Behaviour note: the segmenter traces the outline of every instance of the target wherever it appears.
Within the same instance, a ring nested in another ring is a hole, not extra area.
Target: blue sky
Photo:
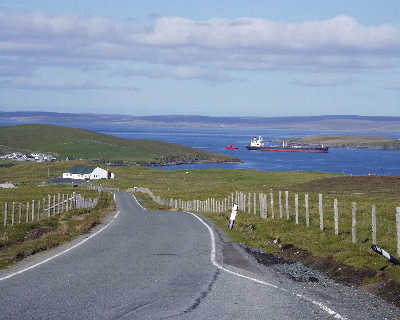
[[[0,0],[0,111],[32,110],[66,112],[111,113],[138,115],[169,114],[194,114],[218,116],[273,116],[347,114],[400,116],[400,1],[302,1],[296,4],[292,1],[176,1],[36,0]]]

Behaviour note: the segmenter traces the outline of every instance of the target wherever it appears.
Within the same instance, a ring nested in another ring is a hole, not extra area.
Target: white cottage
[[[63,173],[63,179],[88,180],[109,179],[113,179],[115,175],[111,172],[106,170],[99,167],[91,166],[82,166],[78,165],[74,167],[68,172]]]

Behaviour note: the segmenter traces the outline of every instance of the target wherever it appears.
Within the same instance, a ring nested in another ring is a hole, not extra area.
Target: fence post
[[[309,197],[307,192],[305,195],[305,207],[306,223],[306,227],[309,227],[310,225],[309,208]]]
[[[265,211],[265,217],[268,218],[268,201],[267,194],[263,194],[263,207]]]
[[[251,211],[251,194],[249,191],[248,196],[248,212],[250,215]]]
[[[290,219],[289,204],[289,195],[288,191],[285,191],[285,203],[286,215],[286,219],[288,220]]]
[[[299,205],[298,200],[298,195],[296,192],[295,197],[295,223],[298,224],[299,224],[299,208],[298,203]]]
[[[270,192],[270,196],[271,212],[271,216],[273,220],[275,218],[274,209],[274,203],[273,194],[274,193]]]
[[[37,209],[37,219],[39,222],[40,218],[40,204],[41,206],[40,200],[38,200]]]
[[[374,205],[372,205],[372,244],[375,245],[377,244],[376,231],[376,206]]]
[[[356,202],[353,202],[352,205],[352,242],[355,243],[356,243],[356,211]]]
[[[21,222],[22,212],[22,205],[23,204],[19,203],[18,216],[18,224],[22,223]]]
[[[396,210],[397,211],[396,214],[397,233],[397,254],[399,258],[400,256],[400,207],[397,207]]]
[[[7,223],[7,210],[8,212],[7,207],[7,202],[5,202],[4,205],[4,227],[6,227]]]
[[[51,197],[52,196],[48,195],[48,217],[52,216],[51,215]]]
[[[32,218],[32,222],[34,222],[34,216],[35,212],[34,214],[35,204],[35,200],[32,200],[32,205],[31,212]]]
[[[43,207],[43,212],[42,216],[45,217],[46,208],[45,203],[46,205],[45,201],[46,203],[45,198],[42,199]]]
[[[15,202],[13,202],[12,205],[12,216],[11,217],[12,221],[11,225],[12,223],[12,227],[14,224],[14,220],[15,206]]]
[[[257,213],[257,204],[256,193],[254,193],[253,196],[253,207],[254,211],[253,209],[254,212],[253,212],[255,216]]]
[[[53,210],[53,214],[56,215],[56,197],[57,196],[53,195],[53,203],[54,209]]]
[[[324,229],[323,212],[323,202],[322,195],[320,192],[319,197],[319,207],[320,223],[320,228],[322,232]]]
[[[26,209],[26,223],[30,222],[29,221],[29,202],[27,202]]]
[[[335,231],[335,235],[338,235],[339,234],[338,217],[338,200],[336,199],[334,199],[334,215]]]
[[[58,194],[58,198],[57,209],[57,214],[60,215],[60,201],[61,197],[59,192]]]
[[[279,203],[280,219],[284,218],[283,217],[282,202],[282,198],[281,191],[279,191]]]

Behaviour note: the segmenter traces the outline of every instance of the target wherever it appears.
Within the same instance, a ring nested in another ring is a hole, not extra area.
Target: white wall
[[[108,171],[103,169],[99,167],[98,167],[90,174],[89,179],[92,180],[103,179],[107,179],[108,177]]]

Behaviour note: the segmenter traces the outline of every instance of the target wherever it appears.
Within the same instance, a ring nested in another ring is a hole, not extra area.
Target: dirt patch
[[[268,266],[276,264],[292,264],[299,262],[306,266],[319,271],[338,282],[349,286],[353,286],[361,288],[384,299],[396,306],[400,307],[400,285],[391,279],[387,279],[386,275],[384,271],[376,271],[368,268],[362,269],[357,269],[337,262],[331,257],[326,258],[314,257],[306,250],[297,248],[289,243],[285,245],[281,245],[281,249],[278,253],[274,254],[255,249],[246,249],[247,252],[254,256],[259,263]],[[369,285],[365,285],[366,282],[371,282],[371,279],[379,281]],[[314,277],[307,277],[308,281],[314,282]],[[302,281],[302,276],[299,280],[295,278],[292,280]]]
[[[48,233],[56,229],[56,227],[44,226],[40,226],[42,227],[35,228],[26,233],[24,237],[24,241],[34,240],[38,239],[43,235]]]

